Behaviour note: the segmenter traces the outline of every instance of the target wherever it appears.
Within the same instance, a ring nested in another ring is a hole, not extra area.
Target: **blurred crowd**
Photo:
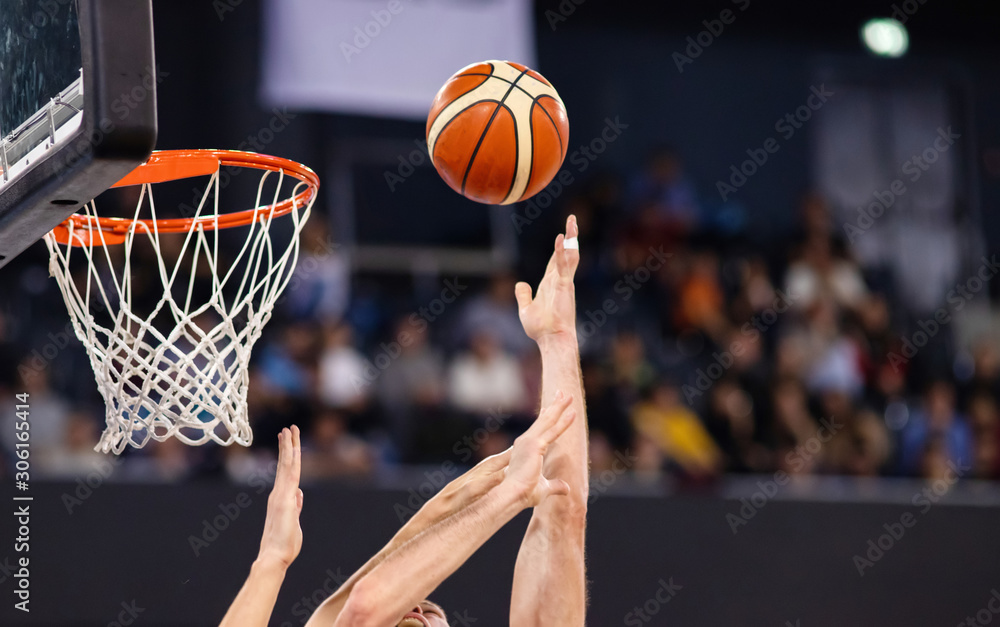
[[[594,472],[629,473],[642,480],[704,485],[727,473],[882,475],[993,479],[1000,477],[1000,356],[996,337],[984,336],[959,344],[954,324],[940,323],[932,335],[926,325],[936,312],[916,311],[898,295],[890,271],[858,265],[826,199],[813,192],[803,193],[799,206],[788,208],[790,226],[763,246],[748,236],[741,209],[702,201],[675,153],[660,149],[631,175],[598,174],[562,196],[537,219],[518,225],[522,255],[516,267],[499,269],[492,277],[436,277],[433,290],[404,279],[352,274],[321,214],[314,217],[302,240],[303,254],[294,277],[254,353],[249,375],[249,413],[255,436],[252,447],[186,446],[173,439],[126,452],[119,472],[134,478],[169,481],[216,475],[245,478],[273,459],[277,430],[295,422],[304,432],[303,473],[311,478],[372,476],[409,464],[471,463],[507,448],[537,412],[541,366],[537,349],[521,330],[514,295],[515,280],[538,281],[566,215],[575,213],[580,223],[581,263],[577,276],[578,322]],[[105,419],[85,354],[73,337],[56,290],[27,282],[48,280],[27,270],[17,277],[4,276],[6,293],[22,292],[0,312],[0,437],[8,473],[14,464],[15,393],[30,393],[33,466],[40,475],[73,478],[105,457],[92,451]],[[50,343],[59,347],[57,360],[43,354]]]

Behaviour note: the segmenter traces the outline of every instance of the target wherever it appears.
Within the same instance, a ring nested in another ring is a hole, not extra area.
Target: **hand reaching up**
[[[575,241],[579,233],[576,217],[571,215],[566,221],[566,232],[557,236],[554,251],[549,261],[545,274],[539,284],[537,292],[532,298],[532,289],[527,283],[519,282],[515,287],[515,295],[518,303],[520,319],[527,335],[537,342],[541,342],[546,336],[561,335],[576,338],[576,313],[574,277],[580,258],[580,250],[576,247],[566,247],[566,239]]]
[[[279,459],[273,488],[268,499],[266,519],[258,560],[271,560],[287,568],[299,554],[303,539],[299,518],[303,504],[303,494],[299,486],[301,463],[300,433],[297,426],[292,426],[290,430],[286,428],[279,433]]]
[[[571,487],[562,479],[548,479],[542,473],[544,457],[549,447],[570,425],[576,417],[575,410],[568,409],[572,399],[560,391],[551,405],[543,409],[536,420],[528,430],[516,439],[511,451],[509,464],[503,481],[518,495],[525,507],[535,507],[551,495],[568,495]]]

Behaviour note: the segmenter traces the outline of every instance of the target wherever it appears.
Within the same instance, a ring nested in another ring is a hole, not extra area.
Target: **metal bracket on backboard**
[[[38,130],[54,140],[52,146],[30,162],[23,172],[11,172],[14,163],[9,152],[10,142],[0,142],[0,167],[5,175],[0,195],[0,268],[89,201],[107,189],[147,159],[155,146],[157,130],[156,80],[149,80],[149,72],[155,71],[155,63],[151,0],[77,0],[81,40],[82,89],[74,94],[62,94],[40,113]],[[74,102],[82,102],[82,120],[77,130],[67,137],[59,137],[58,115],[72,115],[76,107]],[[136,89],[142,89],[145,97],[128,101],[132,106],[123,112],[120,102]],[[7,139],[16,141],[17,136],[12,133]]]

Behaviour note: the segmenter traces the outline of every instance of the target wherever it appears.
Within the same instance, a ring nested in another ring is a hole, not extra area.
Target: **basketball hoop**
[[[247,152],[203,150],[154,152],[148,160],[114,186],[142,186],[133,218],[99,217],[94,200],[44,237],[50,253],[50,273],[57,279],[77,336],[87,350],[106,409],[107,426],[95,450],[121,453],[128,444],[141,449],[151,438],[160,441],[175,437],[192,446],[214,441],[222,445],[250,445],[252,434],[247,415],[248,363],[253,346],[272,313],[276,301],[289,282],[298,257],[300,233],[316,198],[320,180],[311,169],[290,160]],[[157,219],[151,185],[200,176],[211,177],[191,217]],[[133,310],[133,246],[137,238],[151,245],[163,294],[146,316]],[[221,167],[262,171],[253,209],[220,215]],[[248,226],[246,240],[226,268],[220,266],[220,230]],[[271,228],[274,218],[288,215],[293,230],[288,245],[281,246]],[[196,269],[207,263],[211,284],[207,298],[195,299]],[[178,234],[183,243],[166,254],[161,246],[167,234]],[[267,204],[263,202],[267,182],[276,184]]]

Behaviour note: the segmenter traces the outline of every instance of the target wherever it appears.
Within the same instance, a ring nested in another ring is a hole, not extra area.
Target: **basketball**
[[[431,106],[426,125],[427,146],[431,160],[440,175],[451,188],[469,199],[486,204],[508,204],[528,199],[543,189],[557,173],[567,153],[569,127],[565,106],[552,84],[537,72],[521,64],[494,60],[474,64],[457,71],[439,90]]]

